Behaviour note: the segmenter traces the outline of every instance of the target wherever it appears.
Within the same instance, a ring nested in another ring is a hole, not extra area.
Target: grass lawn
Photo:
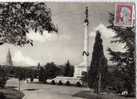
[[[112,93],[108,94],[98,95],[94,93],[91,91],[82,91],[80,92],[79,92],[73,95],[75,97],[79,97],[89,99],[137,99],[134,97],[127,97],[121,96],[114,94],[110,94]]]
[[[23,99],[21,98],[25,95],[23,93],[15,89],[11,88],[0,88],[0,93],[1,93],[5,94],[3,95],[7,97],[4,99]],[[0,98],[1,99],[1,96]]]

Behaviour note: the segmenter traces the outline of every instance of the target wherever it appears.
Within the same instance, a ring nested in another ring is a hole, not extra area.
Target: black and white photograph
[[[136,99],[136,6],[135,2],[114,2],[102,2],[82,1],[77,2],[61,1],[63,2],[55,1],[29,1],[21,2],[21,0],[17,2],[11,1],[0,2],[0,99]]]

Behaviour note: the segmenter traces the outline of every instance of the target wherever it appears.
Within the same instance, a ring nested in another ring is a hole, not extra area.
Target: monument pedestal
[[[78,78],[82,77],[82,73],[84,72],[88,72],[87,69],[88,71],[88,66],[87,66],[84,64],[78,64],[80,65],[76,65],[75,68],[74,77]]]

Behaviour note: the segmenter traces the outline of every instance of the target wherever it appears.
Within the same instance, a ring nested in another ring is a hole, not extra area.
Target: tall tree
[[[88,73],[88,84],[90,88],[94,88],[95,92],[98,93],[99,93],[102,88],[104,88],[105,83],[104,85],[105,79],[105,74],[107,70],[107,60],[104,55],[102,42],[101,35],[99,31],[96,31],[96,34],[94,46],[92,54],[92,58],[90,66]]]
[[[27,32],[28,34],[30,30],[32,30],[36,32],[40,32],[42,34],[44,30],[46,30],[50,32],[53,31],[57,31],[55,27],[52,22],[51,15],[51,10],[47,7],[46,3],[32,2],[3,2],[5,3],[0,3],[0,44],[8,43],[16,45],[22,46],[26,44],[30,44],[33,45],[32,40],[29,40],[26,36]]]
[[[74,67],[70,64],[69,59],[65,65],[64,76],[71,77],[73,76],[74,71]]]
[[[120,73],[119,78],[120,76],[123,82],[124,80],[124,88],[126,91],[127,89],[129,93],[135,92],[135,28],[134,26],[130,27],[115,26],[113,23],[114,19],[114,16],[111,12],[110,14],[110,18],[109,20],[110,26],[107,27],[110,28],[114,30],[116,35],[113,38],[112,43],[116,43],[123,44],[124,46],[125,52],[121,51],[115,51],[109,48],[108,50],[111,56],[110,60],[116,64],[117,65],[117,69]]]
[[[40,65],[39,70],[39,76],[38,74],[39,78],[39,81],[45,83],[47,79],[46,74],[44,67],[41,67]]]

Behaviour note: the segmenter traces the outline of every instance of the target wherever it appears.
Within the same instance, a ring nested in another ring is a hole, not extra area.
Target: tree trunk
[[[99,77],[98,80],[98,94],[100,94],[101,88],[101,73],[99,73],[98,76]]]

